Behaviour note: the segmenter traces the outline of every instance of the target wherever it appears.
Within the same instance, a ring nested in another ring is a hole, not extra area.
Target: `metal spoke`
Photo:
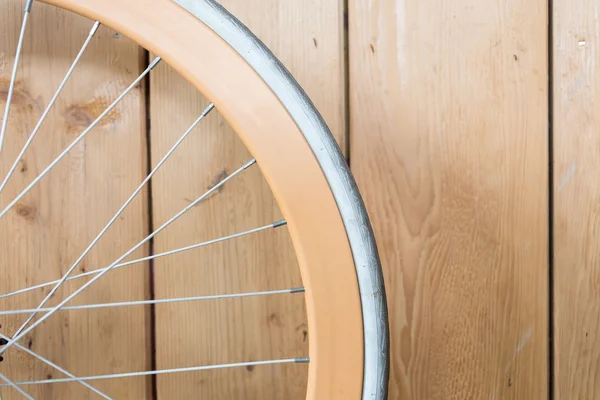
[[[269,229],[273,229],[287,224],[285,220],[281,220],[271,224],[249,230],[215,239],[176,249],[161,253],[155,254],[115,265],[113,269],[117,269],[155,259],[198,248],[225,241],[241,237]],[[52,281],[36,285],[21,289],[1,295],[0,294],[0,299],[10,297],[38,289],[54,285],[61,281],[59,280]],[[66,281],[70,281],[98,274],[103,270],[99,269],[75,275],[69,277]]]
[[[77,381],[100,396],[108,400],[112,400],[113,399],[89,384],[83,381],[59,366],[50,361],[26,347],[19,344],[20,343],[15,343],[15,346],[19,349],[27,353],[48,365],[68,376],[68,377],[76,379]],[[10,339],[7,336],[0,334],[0,338],[6,340]]]
[[[109,266],[101,270],[101,272],[69,296],[41,318],[17,335],[13,335],[13,337],[4,347],[0,352],[0,356],[17,341],[39,325],[74,298],[111,270],[124,259],[146,243],[172,223],[210,195],[231,179],[255,164],[256,160],[252,159],[228,176],[222,180],[162,225],[156,230],[140,242],[125,253]]]
[[[97,380],[114,379],[154,375],[160,375],[174,373],[192,372],[197,371],[231,368],[254,366],[279,364],[294,363],[310,363],[310,358],[291,358],[289,359],[283,359],[247,362],[211,365],[180,368],[138,372],[125,373],[102,375],[90,376],[78,378],[86,381]],[[51,379],[32,381],[17,382],[16,385],[31,385],[74,382],[76,380],[72,378],[60,378],[58,379]],[[0,386],[8,386],[8,384],[0,384]]]
[[[9,88],[5,108],[4,117],[0,131],[0,154],[3,146],[5,134],[8,124],[8,118],[11,104],[20,60],[27,24],[33,1],[34,0],[28,0],[25,6],[23,20],[18,42]]]
[[[272,295],[301,293],[305,292],[305,288],[299,288],[254,292],[201,296],[178,298],[147,300],[124,302],[120,302],[93,304],[77,306],[66,306],[61,308],[61,311],[96,309],[132,306],[145,305],[168,304],[184,302],[190,302],[208,300],[229,299],[236,298],[255,297]],[[16,315],[20,314],[49,312],[54,308],[40,308],[36,309],[26,309],[18,310],[0,311],[0,316],[9,315]],[[16,346],[20,346],[17,342]]]
[[[138,77],[128,88],[123,91],[113,103],[107,107],[99,117],[87,128],[41,173],[0,213],[0,219],[4,216],[50,171],[54,168],[59,161],[63,158],[97,125],[126,95],[141,82],[141,80],[161,61],[161,57],[157,57],[153,61]]]
[[[14,382],[0,372],[0,387],[11,387],[24,397],[33,400],[33,397],[23,390],[22,385],[30,385],[77,382],[105,399],[113,399],[91,385],[86,381],[126,378],[229,368],[292,363],[310,363],[310,358],[292,358],[197,366],[179,368],[78,377],[18,342],[57,311],[84,310],[177,303],[301,293],[305,292],[304,288],[300,288],[187,297],[79,305],[73,306],[65,306],[72,300],[88,288],[103,276],[112,270],[183,252],[285,225],[286,221],[280,221],[260,227],[188,246],[124,262],[130,256],[168,226],[220,188],[227,182],[256,163],[254,158],[223,179],[163,224],[105,268],[71,276],[73,272],[172,154],[199,123],[204,118],[215,108],[212,102],[158,163],[60,279],[13,292],[0,296],[4,298],[48,286],[54,286],[36,308],[4,311],[0,311],[0,316],[6,315],[29,314],[28,318],[10,337],[0,334],[0,356],[13,346],[62,373],[67,377],[59,378]],[[138,77],[71,143],[5,207],[0,210],[0,220],[16,205],[112,111],[162,60],[157,56]],[[76,56],[54,94],[0,185],[0,194],[5,189],[23,157],[36,137],[91,42],[101,23],[96,21]],[[19,65],[23,49],[24,39],[33,0],[27,0],[20,33],[4,113],[4,117],[0,129],[0,155],[4,144]],[[54,307],[44,307],[65,282],[88,276],[93,277]],[[31,322],[39,315],[37,321]]]
[[[7,184],[10,178],[18,166],[26,151],[34,139],[42,125],[55,103],[59,95],[62,91],[67,82],[71,76],[78,63],[99,27],[101,22],[96,21],[90,31],[88,36],[72,64],[48,105],[36,125],[8,173],[0,186],[0,194]]]
[[[0,384],[0,386],[9,386],[13,388],[18,392],[24,397],[30,400],[35,400],[33,397],[28,394],[15,383],[7,378],[6,376],[1,373],[0,374],[0,378],[6,382],[5,384]]]
[[[140,192],[143,188],[185,139],[200,122],[203,119],[213,110],[214,105],[211,103],[177,141],[159,162],[138,187],[121,207],[79,257],[72,265],[43,300],[37,308],[43,307],[70,275],[108,230]],[[32,313],[16,332],[14,336],[18,335],[29,323],[35,317],[35,313]]]

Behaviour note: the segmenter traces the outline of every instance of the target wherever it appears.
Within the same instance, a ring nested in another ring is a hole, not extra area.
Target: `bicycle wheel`
[[[273,54],[244,26],[214,0],[44,0],[44,2],[84,16],[116,30],[158,56],[130,88],[134,88],[162,59],[198,89],[214,106],[240,137],[254,158],[212,188],[176,215],[175,219],[199,203],[233,177],[256,163],[267,181],[286,220],[273,227],[287,223],[302,275],[307,310],[309,337],[309,354],[305,357],[290,358],[289,362],[309,362],[307,399],[385,399],[387,392],[389,342],[385,293],[375,242],[366,211],[353,178],[337,145],[321,116],[303,91]],[[60,309],[69,307],[69,302],[106,273],[125,264],[124,259],[147,241],[117,259],[57,305],[47,309],[42,317],[28,320],[12,337],[4,339],[3,353]],[[22,386],[1,375],[16,390],[23,391]],[[81,139],[95,127],[95,121],[81,135]],[[142,184],[147,182],[162,164],[162,160]],[[93,377],[65,378],[90,382]],[[232,367],[261,363],[242,363],[220,366]],[[20,194],[4,210],[9,209],[18,203]],[[213,110],[210,105],[196,123]],[[32,5],[28,1],[24,21]],[[110,105],[98,120],[110,113]],[[59,287],[72,269],[54,287]],[[37,184],[35,179],[26,191]],[[149,238],[162,231],[160,227]],[[9,105],[12,88],[8,94]]]

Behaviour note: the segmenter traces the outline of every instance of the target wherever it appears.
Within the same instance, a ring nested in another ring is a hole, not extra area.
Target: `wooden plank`
[[[209,302],[156,308],[157,334],[157,365],[164,368],[306,355],[309,348],[303,295],[285,295],[279,297]],[[229,9],[252,29],[283,61],[305,87],[342,143],[345,139],[343,48],[341,1],[301,1],[252,0],[222,2]],[[253,236],[157,261],[155,268],[155,290],[157,298],[289,288],[302,285],[298,269],[286,227]],[[153,186],[154,225],[159,225],[217,181],[250,159],[250,155],[221,117],[215,112],[202,123],[157,176]],[[259,171],[256,167],[230,183],[221,191],[156,238],[154,251],[162,251],[267,224],[281,218],[277,205]],[[162,376],[157,379],[159,398],[269,399],[273,398],[304,399],[307,375],[306,365],[286,365]],[[208,103],[170,69],[162,64],[151,79],[152,160],[155,164]]]
[[[600,327],[598,323],[600,314],[600,293],[598,289],[598,261],[600,257],[600,249],[597,238],[600,227],[599,210],[600,186],[598,179],[600,152],[600,119],[597,99],[600,94],[600,57],[597,2],[586,0],[571,2],[558,0],[554,2],[553,19],[553,72],[554,104],[553,110],[554,136],[554,205],[555,227],[554,238],[555,260],[554,266],[555,380],[555,399],[596,398],[600,392],[599,368],[597,361],[600,351]]]
[[[443,399],[546,398],[548,391],[548,257],[548,218],[547,1],[538,0],[483,1],[463,0],[442,3],[431,0],[387,1],[349,0],[349,16],[351,119],[350,127],[351,163],[374,223],[387,279],[392,339],[390,399]]]
[[[0,293],[59,278],[76,259],[142,180],[146,170],[144,88],[138,87],[28,195],[0,223]],[[136,44],[126,39],[114,37],[115,32],[101,28],[9,185],[0,198],[2,208],[35,177],[137,77],[142,67],[141,51]],[[24,344],[79,376],[84,375],[143,370],[150,368],[149,314],[142,307],[109,310],[62,312],[53,317],[21,341]],[[88,34],[93,22],[36,2],[33,6],[4,149],[1,157],[0,176],[4,176],[47,104]],[[77,272],[105,267],[145,236],[148,228],[147,195],[136,200],[78,268]],[[149,294],[148,269],[141,266],[109,274],[72,302],[77,304],[144,299]],[[4,111],[10,74],[23,12],[24,1],[0,0],[0,109]],[[44,379],[63,375],[12,348],[0,366],[0,371],[13,379]],[[94,383],[115,398],[150,398],[150,378],[137,378]],[[77,384],[29,386],[27,390],[35,399],[94,399],[98,396]],[[36,306],[49,291],[45,290],[15,297],[0,303],[2,310]],[[1,318],[2,332],[11,336],[26,316],[15,318]],[[58,292],[50,304],[55,304],[81,285],[81,281]],[[14,392],[0,388],[2,399],[23,398]],[[134,256],[148,254],[145,248]]]

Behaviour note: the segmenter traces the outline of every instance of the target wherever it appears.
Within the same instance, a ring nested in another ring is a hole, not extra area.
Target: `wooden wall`
[[[320,109],[349,160],[373,222],[383,262],[390,311],[391,343],[390,399],[600,399],[599,361],[600,357],[600,246],[599,125],[600,65],[598,7],[594,0],[450,0],[223,0],[223,4],[252,29],[288,67]],[[64,162],[0,223],[0,293],[59,277],[108,219],[208,103],[166,65],[161,65]],[[116,312],[68,312],[50,321],[24,341],[33,349],[80,374],[161,368],[302,355],[307,352],[306,321],[301,295],[120,310]],[[288,288],[302,285],[285,228],[115,272],[77,302],[117,301]],[[79,270],[102,267],[251,157],[217,112],[200,125],[88,259]],[[103,27],[7,190],[0,197],[3,206],[56,156],[144,67],[149,55],[130,41]],[[25,46],[5,152],[14,155],[31,131],[92,23],[36,3]],[[280,365],[102,382],[97,386],[116,398],[299,399],[304,396],[306,365]],[[267,224],[282,217],[259,171],[253,169],[193,210],[138,253],[159,252]],[[0,0],[0,106],[3,110],[22,11],[22,0]],[[22,354],[0,363],[0,369],[16,379],[41,378],[55,373]],[[28,388],[35,398],[94,398],[76,384]],[[0,308],[30,306],[44,297],[42,291],[0,302]],[[24,318],[0,319],[3,334],[10,334]],[[15,391],[0,389],[3,398],[19,398]],[[10,160],[1,160],[0,177],[6,173]]]

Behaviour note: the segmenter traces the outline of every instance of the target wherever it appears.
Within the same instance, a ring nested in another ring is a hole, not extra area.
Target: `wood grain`
[[[598,245],[600,185],[598,179],[600,152],[600,106],[596,100],[600,94],[600,56],[598,22],[598,7],[596,2],[585,0],[570,2],[556,0],[554,4],[553,23],[554,106],[553,110],[554,136],[554,205],[555,226],[554,237],[555,261],[554,265],[555,379],[555,399],[586,399],[597,398],[600,391],[599,367],[597,361],[600,354],[600,327],[598,322],[600,315],[600,297],[598,267],[600,249]]]
[[[302,294],[275,297],[156,307],[157,335],[157,362],[159,368],[307,355],[307,327]],[[341,143],[345,146],[344,78],[341,3],[334,1],[319,3],[319,13],[314,13],[317,1],[297,1],[285,2],[255,0],[245,2],[227,1],[222,3],[253,30],[291,70],[319,107]],[[243,239],[157,261],[155,267],[155,297],[239,292],[300,286],[302,282],[286,227]],[[248,152],[216,111],[198,128],[156,178],[153,187],[153,215],[156,226],[250,158]],[[263,225],[281,218],[278,208],[258,169],[254,168],[233,181],[156,239],[154,248],[157,252]],[[158,398],[179,398],[260,399],[273,398],[302,399],[306,393],[306,365],[286,365],[187,374],[158,377]],[[164,65],[157,69],[151,81],[152,161],[156,163],[207,104],[189,84]]]
[[[349,0],[350,85],[351,101],[350,149],[351,163],[374,223],[384,265],[390,308],[392,342],[390,399],[494,399],[503,398],[542,399],[548,395],[548,240],[547,2],[539,0],[482,1],[462,0],[443,2],[424,0],[385,1]]]
[[[141,181],[146,168],[145,117],[143,87],[138,87],[20,203],[0,221],[0,293],[59,278],[86,247]],[[141,52],[136,44],[123,38],[114,37],[115,32],[101,28],[9,185],[0,197],[2,208],[53,160],[141,71]],[[124,308],[119,310],[76,311],[59,313],[23,339],[22,343],[77,375],[85,375],[148,369],[150,365],[149,314],[142,308]],[[0,171],[3,177],[46,106],[86,37],[93,22],[36,2],[33,7],[14,99]],[[77,272],[105,267],[145,236],[148,226],[147,195],[135,200],[119,220],[78,268]],[[148,270],[143,265],[110,274],[74,300],[74,304],[145,299],[149,293]],[[0,8],[0,109],[4,110],[9,79],[23,11],[24,1],[1,0]],[[15,380],[63,377],[59,373],[12,348],[0,366],[0,371]],[[150,381],[147,377],[117,381],[98,382],[96,386],[115,398],[149,398]],[[32,386],[26,390],[36,399],[85,399],[98,397],[78,384]],[[39,291],[2,301],[0,308],[35,307],[48,291]],[[24,320],[23,316],[18,318],[1,318],[2,332],[10,336]],[[54,304],[81,285],[81,281],[58,292],[50,304]],[[23,398],[3,387],[0,391],[3,399]],[[134,256],[147,255],[147,249],[141,249]]]

